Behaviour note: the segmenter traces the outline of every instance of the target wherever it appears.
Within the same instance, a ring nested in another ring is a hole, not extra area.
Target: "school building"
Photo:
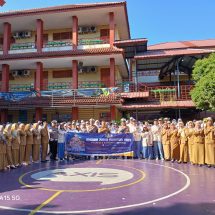
[[[50,121],[54,119],[61,121],[95,118],[101,120],[117,120],[124,116],[135,116],[141,121],[163,116],[188,118],[192,116],[200,117],[200,111],[195,108],[190,96],[190,92],[194,85],[192,78],[192,68],[196,60],[207,56],[215,50],[215,39],[196,41],[168,42],[149,46],[147,38],[139,39],[131,39],[126,2],[115,2],[107,3],[101,3],[68,5],[0,13],[0,91],[0,118],[2,123],[9,121],[31,122],[41,120]],[[104,95],[100,94],[91,94],[98,89],[115,89],[112,93]],[[36,96],[25,96],[29,92],[34,92]],[[16,99],[21,95],[23,99]]]

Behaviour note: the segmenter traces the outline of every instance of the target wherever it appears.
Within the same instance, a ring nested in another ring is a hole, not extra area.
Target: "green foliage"
[[[215,53],[213,53],[208,58],[200,59],[202,60],[197,60],[194,66],[193,74],[193,78],[196,83],[194,88],[191,92],[191,96],[197,107],[198,108],[204,110],[208,110],[215,111]]]

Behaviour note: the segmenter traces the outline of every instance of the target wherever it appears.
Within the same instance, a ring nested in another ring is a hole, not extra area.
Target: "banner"
[[[76,133],[70,132],[66,134],[66,149],[67,153],[77,155],[83,155],[104,156],[133,156],[133,150],[132,152],[133,144],[133,135],[128,133],[126,134],[109,134],[87,133]]]
[[[14,102],[21,101],[28,98],[36,97],[36,91],[30,91],[28,92],[1,92],[0,95],[0,99],[2,99],[6,101]]]
[[[71,97],[75,96],[90,97],[96,97],[101,95],[108,96],[116,92],[118,89],[117,87],[114,87],[110,88],[103,88],[89,89],[91,88],[83,89],[79,89],[75,90],[69,89],[61,90],[63,89],[48,91],[41,91],[41,96],[45,97],[58,96]]]

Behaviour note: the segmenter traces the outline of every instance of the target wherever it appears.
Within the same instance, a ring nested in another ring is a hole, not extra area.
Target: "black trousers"
[[[49,141],[50,151],[51,155],[50,156],[51,161],[52,160],[56,159],[57,155],[57,151],[58,141],[56,140],[51,140],[53,141]]]

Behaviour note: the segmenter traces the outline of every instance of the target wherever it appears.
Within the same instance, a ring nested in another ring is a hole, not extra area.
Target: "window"
[[[109,29],[101,29],[100,32],[100,36],[103,37],[108,37],[109,35]]]
[[[61,70],[57,71],[53,71],[53,78],[71,78],[72,76],[72,70]]]
[[[43,34],[43,42],[45,45],[48,41],[48,34]],[[37,40],[37,35],[35,35],[35,44]]]
[[[62,32],[58,33],[53,33],[53,40],[67,40],[72,39],[72,32]]]

